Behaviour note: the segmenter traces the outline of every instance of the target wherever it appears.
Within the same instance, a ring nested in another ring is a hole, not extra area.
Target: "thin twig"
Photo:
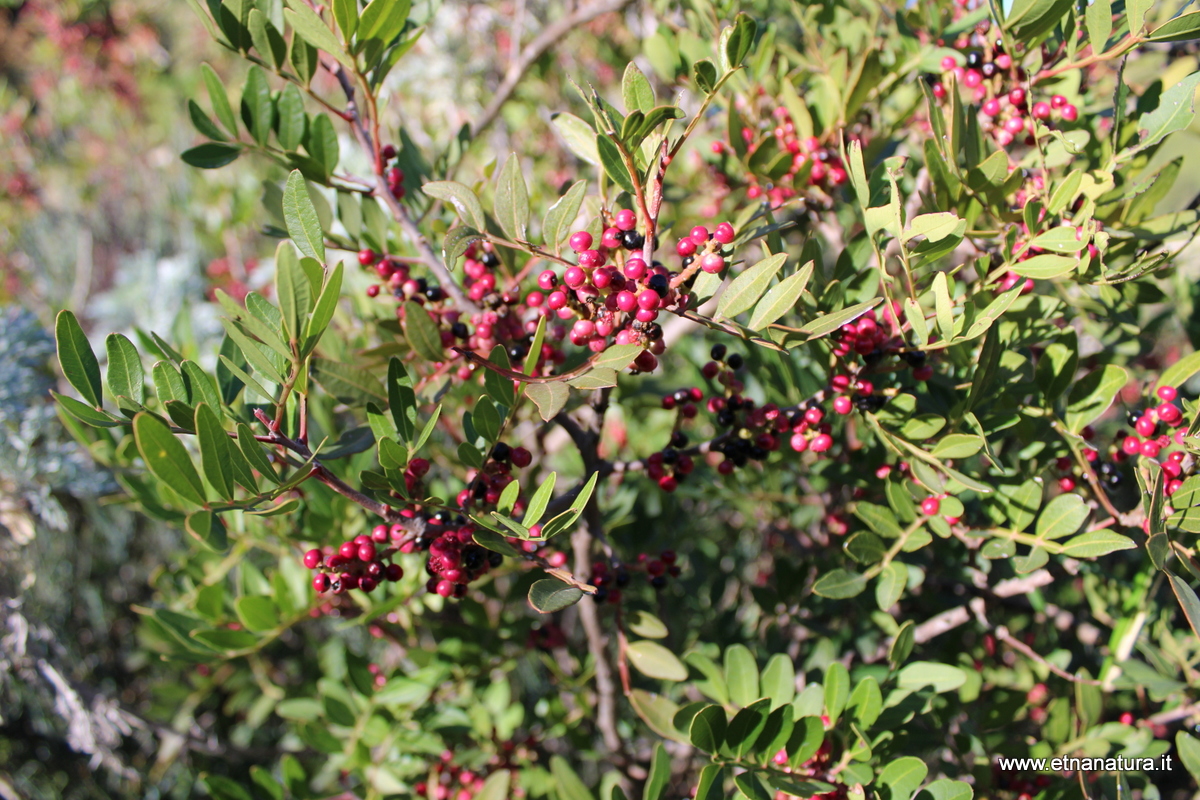
[[[503,106],[511,96],[530,67],[548,50],[574,28],[605,14],[621,10],[633,0],[602,0],[580,8],[545,27],[540,34],[523,49],[518,59],[511,64],[496,92],[471,129],[471,137],[475,138],[493,123]]]

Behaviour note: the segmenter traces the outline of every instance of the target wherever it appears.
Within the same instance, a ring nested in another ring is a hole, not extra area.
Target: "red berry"
[[[1057,94],[1052,96],[1050,103],[1052,108],[1056,110],[1061,108],[1067,104],[1067,99],[1062,94]]]
[[[366,292],[367,296],[372,298],[377,297],[380,293],[380,287],[377,285],[372,285],[367,288]]]
[[[913,377],[919,381],[927,381],[933,377],[933,366],[926,364],[913,370]]]
[[[658,309],[660,302],[660,298],[657,292],[648,288],[637,295],[637,304],[639,308],[649,311]]]
[[[343,558],[349,560],[357,557],[358,548],[358,544],[352,541],[343,543],[340,547],[338,553]]]
[[[689,233],[689,238],[695,245],[699,246],[704,244],[710,239],[710,234],[707,228],[703,226],[694,226]]]
[[[843,415],[849,414],[853,408],[853,404],[850,398],[841,394],[833,399],[833,407],[836,413]]]
[[[717,470],[720,475],[729,475],[734,471],[735,465],[733,461],[728,459],[726,459],[718,464]]]
[[[1021,117],[1015,116],[1008,119],[1004,124],[1004,130],[1013,135],[1019,134],[1024,130],[1025,124],[1024,119]]]
[[[984,114],[990,117],[996,117],[1000,112],[1000,105],[998,100],[993,98],[988,100],[983,104],[982,109]]]
[[[1157,441],[1146,441],[1141,444],[1140,453],[1147,458],[1154,458],[1159,455],[1161,448]]]
[[[1076,484],[1073,478],[1069,476],[1065,476],[1059,479],[1059,483],[1060,489],[1064,492],[1072,492],[1076,488]]]
[[[434,591],[439,595],[443,597],[449,597],[455,592],[455,584],[448,580],[443,579],[436,583]]]
[[[1066,104],[1060,111],[1062,117],[1065,121],[1072,122],[1078,118],[1078,110],[1073,104]]]
[[[711,274],[719,273],[725,266],[725,261],[723,257],[716,253],[708,253],[701,260],[700,268],[703,272]]]
[[[329,576],[323,573],[319,573],[313,576],[312,584],[315,591],[319,593],[323,593],[329,590],[331,583]]]
[[[369,593],[374,591],[378,584],[376,579],[368,576],[366,577],[362,577],[359,581],[359,588],[364,592]]]
[[[370,562],[374,560],[376,556],[376,546],[372,543],[368,542],[359,545],[357,549],[357,555],[360,561],[366,562]]]
[[[954,56],[948,55],[942,58],[941,63],[941,67],[943,71],[948,72],[954,70],[958,65],[957,59]]]
[[[696,251],[696,244],[689,238],[683,238],[677,243],[676,250],[677,254],[681,257],[685,257],[693,255]]]
[[[546,270],[539,274],[537,281],[538,287],[544,291],[551,291],[557,285],[558,277],[556,273],[552,270]]]
[[[637,221],[635,212],[628,209],[621,209],[615,216],[615,225],[619,230],[624,231],[632,230],[636,227]]]
[[[384,572],[385,578],[390,582],[396,582],[402,579],[404,574],[403,569],[399,564],[393,564],[395,563],[386,565]]]
[[[376,263],[378,256],[372,249],[363,249],[358,252],[357,257],[361,266],[370,266]]]
[[[1168,424],[1172,424],[1181,418],[1181,411],[1176,407],[1168,402],[1162,404],[1155,409],[1159,419]]]
[[[1014,88],[1009,92],[1008,97],[1009,101],[1015,106],[1021,106],[1025,105],[1026,95],[1024,88]]]
[[[727,245],[732,243],[735,238],[735,230],[731,224],[727,222],[721,222],[714,231],[713,238],[718,242]]]
[[[1138,418],[1134,426],[1138,434],[1144,437],[1148,437],[1153,435],[1157,424],[1147,414]]]
[[[323,556],[321,550],[317,549],[311,549],[305,553],[303,560],[304,566],[309,569],[314,569],[321,564]]]
[[[569,246],[577,253],[587,250],[592,247],[593,239],[591,234],[585,231],[579,231],[572,234],[569,240]]]
[[[1156,393],[1159,398],[1165,402],[1169,403],[1175,400],[1177,396],[1177,391],[1175,387],[1169,386],[1160,386]]]
[[[809,446],[812,451],[818,453],[827,451],[832,447],[833,441],[830,435],[822,433],[813,438]]]
[[[921,504],[921,512],[927,516],[933,516],[937,515],[940,509],[940,500],[935,497],[927,497]]]
[[[1050,105],[1044,102],[1036,102],[1031,109],[1031,115],[1037,119],[1044,120],[1049,118],[1051,114],[1051,109]]]
[[[812,425],[817,425],[824,419],[824,411],[819,407],[813,407],[806,410],[804,414],[804,420]]]
[[[515,447],[511,452],[510,458],[513,465],[519,468],[528,467],[532,460],[532,455],[528,450],[522,447]]]

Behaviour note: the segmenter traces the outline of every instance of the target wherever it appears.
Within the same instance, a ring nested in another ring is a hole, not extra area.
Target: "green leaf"
[[[411,377],[400,360],[393,356],[389,361],[389,366],[387,382],[389,411],[402,441],[406,443],[413,441],[417,414],[417,405]]]
[[[854,573],[841,568],[837,568],[828,572],[816,581],[813,587],[813,592],[820,596],[832,599],[845,599],[857,596],[865,589],[867,580],[863,574]]]
[[[61,395],[52,390],[51,394],[67,413],[76,419],[94,427],[118,427],[124,424],[123,420],[107,412],[97,409],[71,397]]]
[[[694,746],[705,753],[716,754],[725,740],[728,724],[725,712],[720,706],[710,705],[698,712],[692,719],[689,731],[689,739]]]
[[[730,697],[733,703],[743,707],[749,705],[759,698],[759,673],[754,656],[745,645],[735,644],[726,649],[724,655],[724,672],[727,679]]]
[[[1197,86],[1200,85],[1200,71],[1189,75],[1163,93],[1156,110],[1142,116],[1138,124],[1141,140],[1134,150],[1143,150],[1157,143],[1171,133],[1189,127],[1195,117],[1194,99]]]
[[[915,642],[915,625],[912,620],[907,620],[900,628],[889,647],[888,660],[894,670],[904,663],[910,655]]]
[[[1071,8],[1072,0],[1014,0],[1004,21],[1004,27],[1028,45],[1053,29]]]
[[[159,401],[165,403],[172,400],[178,400],[184,402],[188,401],[186,386],[183,381],[182,376],[172,363],[165,361],[158,361],[152,367],[152,375]]]
[[[289,8],[284,11],[285,20],[301,37],[314,47],[329,54],[350,71],[355,69],[355,64],[326,23],[302,0],[288,0]]]
[[[852,512],[878,535],[888,538],[899,538],[902,534],[902,529],[892,511],[882,506],[866,502],[858,502]]]
[[[543,526],[543,537],[549,538],[570,528],[582,514],[593,493],[600,472],[593,472],[588,480],[581,488],[568,510],[553,518]]]
[[[650,771],[643,790],[642,800],[661,800],[671,776],[671,760],[662,743],[658,742],[655,746],[652,758]],[[614,792],[621,792],[621,800],[624,800],[623,793],[618,785]],[[616,800],[616,794],[612,800]]]
[[[70,311],[62,310],[56,318],[55,334],[59,364],[66,379],[93,408],[101,407],[102,387],[99,363],[84,333],[75,316]]]
[[[630,632],[645,638],[656,639],[666,638],[668,631],[665,625],[661,620],[645,611],[637,610],[629,614],[626,622],[626,626]]]
[[[331,175],[339,160],[339,145],[337,135],[332,123],[327,114],[322,113],[314,116],[308,129],[304,145],[312,158],[312,162],[319,167],[321,175],[326,178]]]
[[[947,779],[939,779],[928,784],[923,791],[928,792],[933,800],[973,800],[973,791],[971,785],[962,781]]]
[[[1045,547],[1033,547],[1028,554],[1023,556],[1017,556],[1013,558],[1013,565],[1014,571],[1018,574],[1027,574],[1043,567],[1048,561],[1048,553]]]
[[[1075,335],[1072,333],[1063,341],[1049,343],[1038,360],[1035,376],[1038,385],[1041,389],[1046,403],[1052,407],[1057,400],[1073,383],[1078,363],[1078,349]]]
[[[1172,19],[1151,31],[1148,37],[1149,42],[1179,42],[1200,38],[1200,12],[1192,12]]]
[[[809,261],[795,273],[789,276],[768,291],[757,304],[748,324],[751,330],[758,331],[774,322],[789,311],[795,308],[797,302],[807,286],[814,270],[814,262]]]
[[[188,106],[189,116],[196,130],[208,138],[224,143],[228,138],[213,121],[194,100],[188,99]]]
[[[838,662],[832,662],[826,670],[824,681],[824,701],[825,709],[832,723],[836,723],[845,707],[848,700],[850,681],[849,674],[845,666]]]
[[[1176,733],[1175,741],[1178,754],[1183,765],[1196,781],[1200,781],[1200,741],[1185,731],[1181,730]]]
[[[486,217],[477,195],[470,188],[463,184],[455,181],[438,181],[426,183],[422,187],[422,191],[427,195],[452,204],[460,218],[466,224],[478,231],[486,229]]]
[[[573,154],[582,160],[595,166],[600,166],[600,156],[598,151],[595,131],[587,122],[569,113],[561,112],[552,116],[552,122]]]
[[[323,263],[325,259],[325,251],[323,235],[316,211],[308,192],[307,184],[299,170],[294,170],[290,173],[285,187],[283,205],[286,224],[289,234],[302,253]]]
[[[359,33],[360,42],[375,40],[384,45],[390,44],[403,30],[411,7],[411,0],[374,0],[362,11]]]
[[[255,595],[239,597],[235,604],[235,610],[239,619],[246,628],[253,632],[263,632],[273,630],[280,625],[279,611],[271,597]]]
[[[905,689],[916,690],[929,686],[939,693],[952,691],[963,685],[966,681],[967,676],[963,670],[950,665],[933,662],[912,662],[900,670],[897,676],[897,683],[900,688]]]
[[[566,760],[560,756],[555,755],[550,758],[550,770],[555,782],[555,790],[559,800],[594,800],[593,796]]]
[[[877,784],[890,787],[892,791],[891,796],[892,800],[909,800],[919,787],[928,773],[928,767],[921,759],[910,756],[905,756],[897,759],[888,764],[879,774],[876,780]]]
[[[230,452],[231,446],[229,438],[212,408],[205,403],[200,403],[195,409],[195,428],[201,455],[201,462],[204,473],[209,482],[221,497],[228,501],[234,500],[234,488],[232,458]]]
[[[1059,226],[1051,229],[1037,236],[1030,243],[1030,247],[1038,247],[1056,253],[1077,253],[1086,247],[1089,241],[1087,237],[1080,237],[1073,226]]]
[[[852,711],[854,719],[864,730],[869,728],[878,719],[883,707],[883,700],[881,691],[878,683],[874,677],[869,676],[859,681],[847,702],[847,708]]]
[[[896,604],[902,595],[908,580],[908,568],[900,562],[893,561],[884,568],[878,577],[875,594],[877,605],[881,611],[886,611]]]
[[[358,15],[357,0],[333,0],[332,5],[333,16],[338,28],[342,32],[343,40],[348,43],[352,38],[358,26]]]
[[[140,405],[145,402],[145,374],[141,359],[135,347],[129,339],[119,333],[112,333],[106,339],[106,348],[108,361],[107,378],[108,385],[114,396],[125,397]]]
[[[935,445],[931,452],[933,456],[942,459],[960,459],[972,456],[979,452],[983,446],[983,440],[976,434],[952,434],[944,437]]]
[[[494,210],[495,216],[502,229],[513,241],[519,242],[528,241],[527,228],[530,212],[528,193],[519,158],[515,153],[509,156],[499,176],[497,185]]]
[[[263,450],[262,445],[255,439],[250,427],[243,423],[237,424],[238,442],[239,447],[253,469],[269,480],[278,485],[280,481]]]
[[[773,800],[774,795],[765,788],[753,772],[744,772],[734,776],[735,784],[741,795],[750,800]]]
[[[1109,364],[1094,370],[1073,386],[1068,398],[1065,419],[1066,426],[1072,433],[1079,434],[1083,428],[1097,419],[1109,408],[1117,393],[1128,381],[1128,375],[1125,369]]]
[[[207,548],[218,553],[224,553],[228,548],[228,541],[225,526],[214,511],[202,510],[188,515],[185,521],[185,531]]]
[[[754,19],[743,13],[739,12],[733,25],[723,30],[721,38],[721,53],[724,68],[727,71],[738,68],[752,49],[757,32],[757,24]]]
[[[376,376],[371,373],[332,359],[316,358],[313,361],[314,376],[330,393],[339,398],[364,405],[372,400],[385,401],[387,397]]]
[[[1119,550],[1135,549],[1137,545],[1129,538],[1107,529],[1101,529],[1084,533],[1069,540],[1062,545],[1062,553],[1072,558],[1084,558],[1104,555]]]
[[[960,236],[966,231],[966,221],[961,219],[951,212],[938,212],[918,215],[910,221],[901,240],[906,244],[918,236],[923,236],[928,242],[937,242],[952,236]]]
[[[233,137],[237,136],[238,128],[233,110],[222,82],[210,65],[204,62],[201,66],[201,74],[206,86],[214,113],[218,120]]]
[[[679,710],[679,706],[668,698],[639,689],[634,689],[628,697],[631,706],[641,719],[646,722],[652,731],[661,737],[681,742],[687,741],[673,726],[673,718]]]
[[[1090,510],[1080,495],[1071,493],[1058,495],[1046,505],[1038,519],[1035,533],[1039,539],[1052,540],[1074,534],[1088,517]]]
[[[937,324],[943,340],[949,340],[953,338],[954,328],[953,302],[950,296],[946,273],[938,272],[935,276],[933,283],[933,289],[935,297],[935,307]]]
[[[414,351],[423,358],[429,361],[442,361],[445,356],[438,327],[429,314],[422,306],[410,300],[405,303],[404,329],[407,338]]]
[[[274,121],[274,107],[271,101],[270,87],[262,69],[255,65],[249,69],[241,100],[242,115],[253,138],[261,146],[266,146]]]
[[[331,272],[317,299],[306,329],[306,343],[302,350],[302,355],[306,355],[314,349],[331,321],[336,310],[340,295],[343,278],[343,265],[340,261]]]
[[[584,594],[582,590],[554,578],[545,578],[535,582],[529,590],[528,599],[532,607],[540,613],[552,613],[577,603]]]
[[[537,405],[541,418],[545,421],[549,421],[564,407],[569,397],[569,390],[563,382],[556,381],[548,383],[531,383],[526,386],[525,393]]]
[[[622,81],[622,95],[625,108],[627,114],[635,110],[646,112],[650,111],[654,106],[655,99],[653,90],[648,80],[634,62],[630,61],[625,70]]]
[[[541,520],[545,510],[553,496],[553,492],[556,484],[557,476],[556,472],[551,472],[534,494],[530,499],[522,522],[528,527],[535,525]]]
[[[1053,254],[1044,254],[1035,256],[1027,260],[1014,263],[1009,267],[1012,271],[1021,276],[1036,279],[1051,279],[1063,276],[1075,270],[1077,263],[1077,259]]]
[[[650,639],[629,643],[627,650],[632,665],[645,676],[671,681],[682,681],[687,679],[687,670],[683,663],[667,648]]]
[[[769,659],[760,676],[761,693],[772,700],[772,710],[791,703],[795,695],[795,669],[791,658],[783,653],[776,653]]]
[[[307,317],[312,305],[311,286],[298,257],[290,244],[284,240],[277,248],[275,262],[276,268],[275,283],[277,296],[288,335],[291,341],[298,343],[306,323]]]
[[[731,318],[753,307],[765,293],[770,282],[787,260],[787,253],[779,253],[768,257],[743,272],[733,280],[722,295],[717,307],[717,315]]]
[[[150,472],[184,499],[199,505],[204,505],[206,500],[204,487],[186,449],[164,423],[148,412],[141,412],[134,417],[133,430],[137,447]]]
[[[869,301],[857,304],[832,313],[820,316],[804,326],[801,331],[808,335],[808,342],[826,335],[865,314],[881,302],[883,298],[875,298]]]
[[[726,744],[736,758],[742,758],[753,751],[754,745],[765,727],[768,719],[770,704],[768,697],[755,702],[736,713],[729,724],[726,736]]]
[[[1155,390],[1164,386],[1177,387],[1188,381],[1193,375],[1200,371],[1200,351],[1195,351],[1177,361],[1161,373],[1155,385]]]
[[[474,795],[474,800],[508,800],[511,775],[509,770],[501,769],[492,773]]]
[[[545,216],[542,227],[542,235],[545,246],[557,254],[563,245],[569,238],[586,194],[587,182],[581,180],[575,182],[562,197],[549,208]]]
[[[304,139],[307,128],[307,117],[305,113],[303,99],[299,89],[293,84],[289,83],[282,91],[277,105],[278,117],[278,125],[277,138],[281,147],[288,151],[294,151],[298,149]]]
[[[607,134],[601,133],[595,135],[596,148],[600,162],[609,178],[620,188],[631,195],[635,194],[635,185],[623,160],[618,147]]]

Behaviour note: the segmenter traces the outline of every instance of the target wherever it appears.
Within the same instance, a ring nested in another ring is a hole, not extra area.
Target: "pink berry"
[[[731,224],[727,222],[723,222],[718,225],[713,234],[713,238],[720,243],[727,245],[732,243],[735,238],[735,230]]]
[[[984,114],[990,117],[994,117],[998,115],[1000,111],[1000,105],[999,101],[993,98],[986,101],[983,105],[982,110]]]
[[[563,291],[559,290],[550,293],[546,300],[547,307],[552,310],[562,309],[567,305],[568,299],[566,294]]]
[[[998,69],[1005,70],[1009,69],[1012,65],[1012,58],[1007,54],[1002,54],[995,57],[994,62]]]
[[[1026,101],[1026,91],[1022,88],[1014,88],[1009,92],[1008,97],[1009,101],[1015,106],[1019,107],[1024,105]]]
[[[705,244],[711,236],[707,228],[703,226],[696,226],[689,232],[689,239],[697,246]]]
[[[1062,94],[1057,94],[1052,96],[1050,103],[1051,107],[1056,110],[1061,108],[1067,104],[1067,99]]]
[[[1005,131],[1015,136],[1023,131],[1025,127],[1024,119],[1020,117],[1015,116],[1008,119],[1004,124]]]
[[[636,226],[637,221],[635,212],[628,209],[621,209],[615,216],[615,226],[622,231],[626,231],[633,230]]]
[[[1036,102],[1031,109],[1031,115],[1037,119],[1044,120],[1049,118],[1051,114],[1051,109],[1050,105],[1044,102]]]
[[[1169,386],[1163,386],[1158,388],[1157,392],[1157,396],[1164,401],[1169,403],[1175,400],[1177,396],[1177,391],[1175,387]]]
[[[583,269],[577,267],[570,267],[564,272],[563,281],[567,287],[574,289],[581,287],[587,281],[587,276]]]
[[[958,66],[958,63],[954,56],[947,55],[942,58],[941,63],[942,70],[947,72],[951,71]]]
[[[833,399],[833,407],[836,413],[843,415],[849,414],[852,410],[853,404],[850,398],[841,394]]]
[[[579,254],[579,267],[592,268],[600,266],[604,263],[604,258],[598,250],[588,249]]]
[[[647,289],[637,295],[637,304],[641,309],[648,310],[654,310],[658,308],[660,303],[660,298],[657,292]]]
[[[676,250],[677,254],[681,257],[685,257],[693,255],[696,251],[697,244],[689,238],[683,238],[677,243]]]
[[[1078,117],[1078,110],[1073,104],[1066,104],[1061,110],[1061,115],[1064,120],[1070,122],[1076,121]]]
[[[721,272],[725,266],[725,261],[723,257],[716,253],[709,253],[704,256],[701,261],[700,267],[703,272],[713,274]]]
[[[1072,492],[1076,487],[1075,480],[1069,476],[1065,476],[1059,479],[1059,483],[1060,489],[1064,492]]]
[[[544,291],[550,291],[557,285],[558,277],[554,271],[550,270],[545,270],[539,274],[537,281],[538,287]]]
[[[321,550],[317,549],[311,549],[305,553],[303,560],[304,566],[309,569],[314,569],[319,566],[323,558]]]
[[[570,247],[577,253],[587,250],[592,247],[593,239],[591,234],[585,231],[579,231],[572,234],[569,240]]]
[[[645,262],[640,258],[635,257],[626,260],[623,272],[625,278],[635,281],[639,280],[646,275],[647,269]]]
[[[978,88],[982,83],[983,79],[981,73],[973,69],[966,71],[963,80],[964,86],[968,88]]]
[[[928,516],[933,516],[937,515],[940,509],[940,500],[935,497],[927,497],[921,504],[922,513]]]
[[[818,453],[827,451],[832,447],[833,441],[831,436],[827,434],[819,434],[812,439],[810,445],[810,449],[814,452]]]

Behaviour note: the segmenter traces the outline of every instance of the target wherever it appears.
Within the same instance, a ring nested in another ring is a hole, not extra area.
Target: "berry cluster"
[[[865,367],[877,367],[889,356],[897,357],[913,369],[913,377],[919,381],[927,381],[933,376],[933,368],[927,362],[927,355],[921,351],[907,349],[899,321],[903,311],[896,303],[881,321],[874,308],[855,321],[846,323],[832,334],[834,356],[843,360],[848,359],[852,353],[860,357]],[[844,391],[852,385],[848,376],[835,376],[832,382],[835,390]],[[855,387],[857,396],[871,396],[874,388],[869,382],[858,381],[871,388]],[[856,397],[855,404],[861,406]]]
[[[801,137],[786,107],[777,105],[771,112],[774,122],[770,134],[779,150],[791,156],[787,171],[765,187],[759,181],[758,176],[751,176],[746,196],[752,200],[765,197],[772,207],[780,207],[787,201],[799,196],[806,186],[831,192],[847,183],[849,178],[847,170],[836,149],[827,146],[816,136]],[[764,143],[757,141],[754,128],[745,127],[740,131],[749,155],[755,153]],[[713,142],[712,151],[719,156],[728,149],[724,142]],[[841,133],[831,130],[826,137],[836,140]]]
[[[429,554],[425,568],[429,578],[426,583],[427,590],[446,598],[453,597],[460,598],[466,595],[467,585],[501,564],[504,558],[499,554],[487,550],[473,542],[474,526],[460,515],[453,518],[444,512],[438,512],[427,520],[425,530],[418,536],[401,545],[401,552],[414,552],[426,549]]]
[[[622,590],[629,585],[632,571],[643,571],[650,586],[657,591],[664,589],[670,577],[678,577],[681,573],[676,554],[673,550],[663,550],[656,558],[644,553],[639,553],[636,559],[636,563],[631,565],[619,564],[610,565],[602,561],[593,561],[589,583],[598,589],[592,596],[594,602],[607,602],[611,604],[620,604],[622,597]]]
[[[1024,134],[1022,141],[1030,145],[1034,144],[1032,118],[1048,124],[1056,121],[1069,123],[1078,120],[1078,109],[1062,95],[1055,94],[1046,101],[1029,102],[1028,92],[1018,84],[1026,80],[1026,74],[1005,51],[1001,40],[989,43],[984,40],[985,27],[961,47],[975,46],[960,57],[946,55],[941,62],[942,76],[926,75],[934,96],[940,99],[946,97],[945,79],[951,75],[973,101],[980,104],[985,129],[1001,147],[1007,147]]]
[[[830,738],[825,737],[815,754],[796,769],[789,765],[789,756],[785,748],[780,750],[772,757],[772,762],[775,767],[785,773],[806,777],[813,777],[824,780],[829,777],[828,773],[833,761],[833,748]],[[846,786],[838,783],[833,790],[811,796],[810,800],[844,800],[848,795]],[[780,791],[775,794],[775,800],[785,800],[793,795]],[[830,722],[828,715],[821,715],[822,724],[828,729]]]
[[[405,190],[403,184],[405,176],[403,170],[394,164],[387,168],[384,174],[390,193],[397,199],[402,199],[405,195]],[[380,151],[380,157],[385,164],[391,162],[396,158],[397,152],[394,145],[389,144],[382,147]]]
[[[489,457],[482,469],[468,472],[468,485],[457,496],[456,500],[458,507],[466,509],[473,502],[479,504],[494,505],[498,502],[503,489],[514,480],[511,472],[512,468],[522,469],[532,464],[532,454],[524,447],[513,447],[503,442],[498,442],[493,446]],[[523,505],[518,499],[517,510],[522,509]]]
[[[336,549],[332,547],[310,549],[303,557],[304,567],[317,571],[313,578],[313,587],[319,593],[331,592],[341,594],[356,588],[368,593],[372,592],[384,581],[395,582],[401,580],[404,573],[401,566],[391,562],[391,557],[396,551],[396,547],[385,547],[380,549],[379,545],[387,545],[390,538],[388,525],[377,525],[370,535],[360,535],[349,541],[344,542]]]
[[[413,788],[416,796],[422,798],[432,797],[436,800],[472,800],[483,787],[488,776],[487,772],[469,769],[453,763],[454,755],[451,750],[442,751],[439,759],[433,766],[433,784],[431,788],[428,781],[417,782]],[[513,791],[514,797],[521,797],[524,793],[518,785]],[[513,743],[504,743],[509,745],[509,750],[513,749]],[[507,769],[506,765],[499,769]]]
[[[1158,389],[1157,398],[1162,403],[1147,409],[1135,409],[1129,413],[1128,420],[1135,433],[1117,435],[1121,454],[1129,457],[1140,456],[1153,459],[1172,444],[1172,436],[1162,431],[1164,427],[1181,428],[1185,422],[1182,412],[1174,403],[1178,395],[1175,387],[1163,386]],[[1179,478],[1182,473],[1179,463],[1183,458],[1183,451],[1175,451],[1161,467],[1175,487],[1167,486],[1168,494],[1173,494],[1181,482]]]

